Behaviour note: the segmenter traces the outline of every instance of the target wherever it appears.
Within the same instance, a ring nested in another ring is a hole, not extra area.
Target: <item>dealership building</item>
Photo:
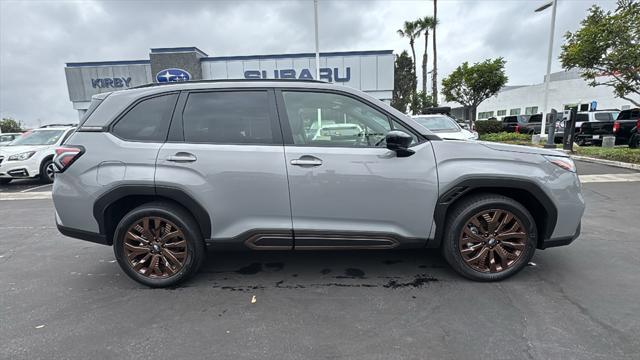
[[[613,92],[611,87],[603,86],[592,87],[582,79],[578,70],[550,73],[548,104],[548,108],[560,111],[574,108],[579,111],[614,109],[623,110],[635,107],[630,101],[616,97]],[[494,96],[481,103],[477,109],[477,119],[481,120],[494,117],[498,119],[508,115],[528,115],[544,112],[544,82],[539,84],[520,86],[506,86]],[[470,119],[469,110],[461,107],[458,103],[450,102],[441,105],[452,107],[452,115],[462,119]],[[640,103],[640,96],[628,95],[636,101]],[[606,81],[605,77],[598,81]]]
[[[176,48],[154,48],[150,50],[149,59],[88,62],[70,62],[66,64],[65,72],[70,100],[80,116],[88,109],[92,96],[99,93],[124,89],[146,84],[192,80],[247,79],[314,79],[316,72],[316,61],[314,53],[211,57],[196,47],[178,47]],[[394,84],[394,56],[392,50],[375,50],[368,51],[330,52],[320,53],[320,80],[352,87],[363,91],[381,100],[390,102]]]

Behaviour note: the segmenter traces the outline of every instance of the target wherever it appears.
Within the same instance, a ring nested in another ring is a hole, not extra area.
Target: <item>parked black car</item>
[[[629,147],[632,148],[636,148],[640,147],[640,120],[638,120],[634,128],[632,128],[629,143]]]
[[[637,127],[637,123],[640,118],[640,108],[635,108],[621,111],[616,120],[612,121],[584,122],[581,127],[580,133],[576,135],[576,142],[580,145],[597,144],[601,144],[603,136],[615,136],[615,145],[629,144],[632,134],[632,129]]]
[[[527,124],[528,119],[529,115],[511,115],[503,117],[502,124],[503,131],[508,132],[514,132],[521,127]]]

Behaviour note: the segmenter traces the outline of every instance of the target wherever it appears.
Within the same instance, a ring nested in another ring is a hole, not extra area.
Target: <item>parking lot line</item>
[[[20,192],[16,193],[0,193],[0,201],[9,200],[34,200],[47,199],[51,199],[51,191],[45,191],[41,192],[37,192],[25,193]]]
[[[44,188],[42,187],[52,186],[52,184],[45,184],[43,185],[34,187],[26,189],[20,191],[20,193],[24,193],[33,191],[34,190]]]
[[[581,183],[591,183],[614,182],[633,182],[640,181],[640,173],[627,173],[625,174],[608,174],[586,175],[581,175],[579,176]]]

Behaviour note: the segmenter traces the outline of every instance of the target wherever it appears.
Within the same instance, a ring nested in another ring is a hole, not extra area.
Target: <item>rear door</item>
[[[412,148],[416,153],[407,157],[400,157],[385,147],[384,138],[389,130],[401,130],[412,134],[410,130],[372,105],[350,95],[316,90],[310,91],[277,89],[280,116],[282,120],[285,139],[286,166],[288,170],[295,243],[295,249],[360,248],[389,248],[401,245],[423,245],[430,232],[434,209],[438,194],[435,161],[430,141],[419,142],[415,134]]]
[[[162,146],[158,155],[155,184],[160,192],[165,188],[177,188],[188,194],[205,208],[211,218],[212,240],[220,242],[244,243],[250,247],[287,249],[292,246],[290,205],[281,130],[278,122],[273,89],[237,89],[182,92],[169,134],[169,141]]]

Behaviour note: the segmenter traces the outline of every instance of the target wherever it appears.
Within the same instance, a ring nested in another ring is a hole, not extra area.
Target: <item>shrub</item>
[[[480,135],[485,134],[499,133],[503,131],[502,126],[502,122],[495,120],[482,120],[475,122],[476,130]]]
[[[640,149],[631,149],[625,146],[623,147],[608,148],[596,147],[578,147],[576,151],[578,155],[593,157],[609,160],[640,164]]]
[[[480,136],[480,140],[486,141],[501,142],[529,143],[531,143],[531,136],[526,134],[515,133],[507,132],[498,132],[500,133],[482,134]]]

